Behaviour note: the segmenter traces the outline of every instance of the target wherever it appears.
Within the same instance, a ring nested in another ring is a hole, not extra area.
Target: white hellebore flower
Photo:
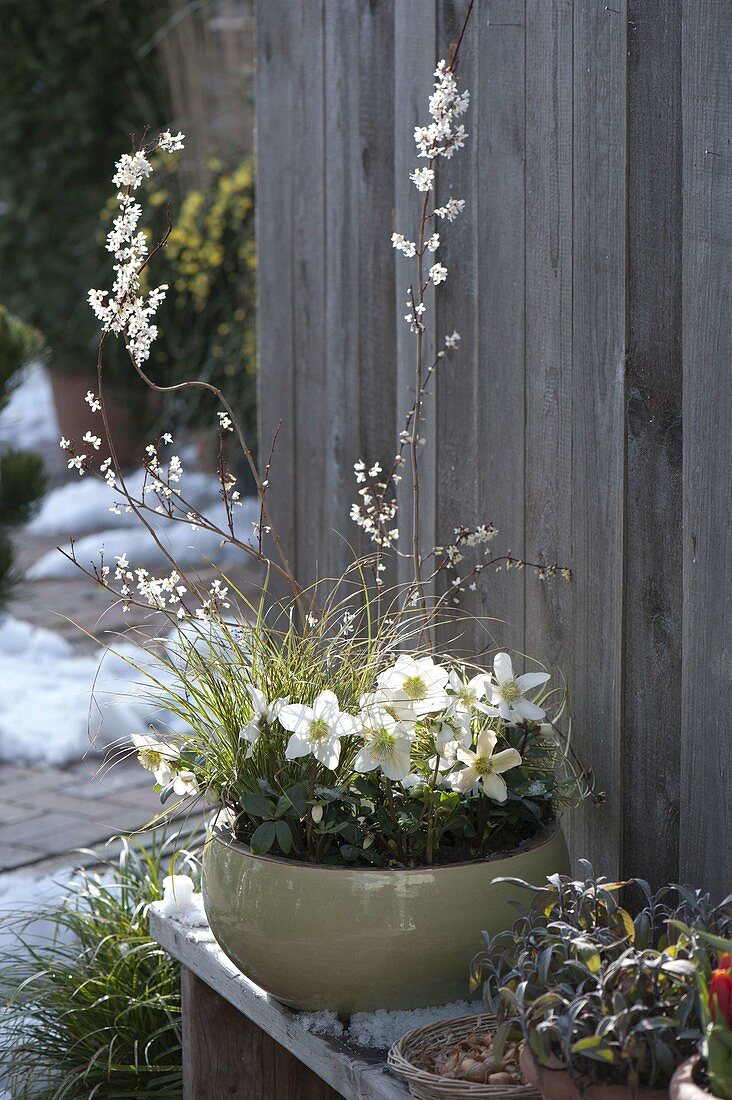
[[[240,739],[246,740],[250,745],[245,758],[249,759],[252,755],[254,746],[265,728],[278,719],[281,710],[288,702],[288,698],[279,698],[269,703],[262,691],[253,685],[248,685],[247,689],[251,699],[253,710],[253,715],[251,719],[241,730],[239,734]]]
[[[410,758],[411,740],[408,728],[385,709],[378,706],[370,706],[361,713],[362,733],[364,744],[357,754],[353,765],[356,772],[365,773],[379,768],[389,779],[397,781],[404,779],[411,772],[411,762]]]
[[[450,722],[445,721],[435,725],[434,730],[434,736],[435,750],[447,765],[455,761],[457,748],[461,746],[468,747],[472,741],[472,734],[469,716],[465,718],[455,715]],[[430,767],[434,769],[434,762],[430,762]]]
[[[453,777],[453,787],[464,794],[469,794],[476,786],[481,786],[484,794],[498,802],[507,801],[507,786],[501,774],[521,764],[523,759],[516,749],[509,748],[494,754],[493,750],[497,742],[497,736],[492,730],[485,730],[479,735],[475,752],[459,746],[456,757],[466,766]]]
[[[161,787],[165,787],[175,779],[177,773],[171,762],[175,757],[173,751],[166,745],[150,734],[140,734],[132,733],[131,739],[137,751],[138,759],[142,767],[154,774],[156,781]]]
[[[446,687],[448,680],[448,671],[435,663],[430,656],[416,657],[402,653],[393,666],[377,676],[378,687],[386,699],[386,704],[401,721],[417,721],[425,716],[445,709],[449,703]]]
[[[511,657],[508,653],[500,652],[494,658],[494,683],[490,683],[492,705],[496,707],[500,716],[506,721],[519,722],[524,720],[539,721],[545,716],[545,711],[525,697],[526,692],[538,687],[550,679],[549,673],[528,673],[516,676],[513,670]]]
[[[358,729],[358,722],[354,717],[340,711],[337,696],[327,689],[317,696],[311,707],[301,704],[288,704],[281,709],[278,715],[279,723],[292,733],[285,752],[286,759],[295,759],[311,753],[318,761],[331,770],[337,767],[340,755],[340,737],[355,734]]]
[[[181,770],[175,778],[173,785],[173,790],[175,794],[182,797],[189,796],[196,796],[200,794],[200,787],[194,773],[189,770]]]
[[[451,694],[451,700],[450,713],[462,724],[470,721],[473,709],[484,713],[491,713],[484,700],[490,686],[490,678],[488,674],[482,673],[477,674],[468,680],[464,679],[454,668],[449,674],[448,687]]]

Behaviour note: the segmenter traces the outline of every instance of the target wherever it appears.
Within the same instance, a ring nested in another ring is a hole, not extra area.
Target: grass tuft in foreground
[[[161,845],[150,850],[127,840],[118,859],[102,860],[94,871],[82,870],[63,890],[63,898],[36,911],[0,915],[0,993],[6,1006],[0,1017],[0,1081],[15,1100],[79,1100],[80,1096],[109,1100],[126,1100],[139,1097],[180,1098],[182,1094],[179,967],[148,935],[147,916],[150,903],[162,896],[162,877],[190,858],[186,852],[165,856]]]

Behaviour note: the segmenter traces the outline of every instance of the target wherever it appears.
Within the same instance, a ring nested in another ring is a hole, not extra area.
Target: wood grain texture
[[[476,470],[479,506],[486,519],[496,525],[499,533],[491,548],[524,557],[524,430],[525,219],[524,202],[525,116],[525,0],[484,0],[478,6],[477,21],[471,32],[478,37],[477,87],[469,123],[477,148],[478,166],[474,191],[465,198],[476,207],[479,236],[477,243],[477,432],[478,440]],[[483,613],[504,621],[495,625],[496,643],[524,652],[524,583],[520,573],[484,574]]]
[[[526,191],[525,482],[525,545],[527,559],[536,562],[553,562],[572,567],[572,487],[573,301],[573,0],[526,0]],[[525,577],[525,651],[548,662],[554,675],[572,673],[574,587],[561,578],[542,581],[529,572]],[[572,683],[569,710],[581,685]]]
[[[344,539],[356,540],[357,528],[348,521],[351,503],[356,497],[352,464],[359,457],[360,331],[361,324],[359,223],[361,207],[359,169],[361,146],[359,128],[353,121],[359,118],[359,5],[357,0],[324,0],[325,55],[324,146],[323,172],[325,185],[325,318],[324,351],[327,372],[324,399],[324,435],[314,441],[314,449],[323,448],[323,507],[322,526],[314,531],[322,575],[332,577],[341,575],[354,554]],[[309,500],[309,485],[300,489]],[[303,480],[311,475],[303,470]]]
[[[184,1100],[283,1100],[334,1100],[341,1096],[256,1024],[243,1015],[218,993],[184,966],[181,971],[183,1036]]]
[[[462,43],[457,76],[461,89],[469,89],[474,102],[467,115],[468,138],[464,148],[449,160],[443,158],[438,164],[436,205],[445,205],[450,198],[467,200],[464,210],[454,223],[435,219],[434,230],[440,233],[441,243],[436,258],[448,268],[448,278],[436,294],[436,345],[443,350],[445,336],[458,330],[461,338],[459,348],[447,352],[437,369],[434,391],[437,416],[436,538],[440,546],[454,542],[454,530],[461,526],[474,527],[493,516],[485,514],[486,502],[480,498],[479,375],[478,310],[479,294],[478,207],[473,198],[478,188],[478,138],[475,125],[480,47],[475,23]],[[448,43],[455,44],[464,21],[468,0],[453,0],[438,4],[437,38],[443,54],[449,55]],[[439,643],[472,655],[490,641],[478,631],[450,623]],[[482,604],[485,586],[460,596],[460,607],[479,614],[488,613]],[[440,579],[440,594],[444,593],[450,578],[444,574]],[[487,586],[490,590],[494,577],[490,577]],[[458,574],[466,572],[459,566]]]
[[[395,7],[394,39],[395,43],[394,99],[399,108],[394,117],[394,229],[411,240],[416,240],[421,209],[420,196],[408,176],[419,163],[413,136],[415,126],[428,123],[427,101],[432,89],[437,56],[435,0],[397,0]],[[404,319],[406,312],[407,288],[415,279],[415,263],[394,250],[395,284],[396,409],[398,431],[403,427],[406,414],[414,399],[416,340]],[[426,410],[425,422],[420,427],[420,435],[428,441],[421,449],[421,541],[423,547],[430,548],[436,544],[436,413],[434,406]],[[406,467],[400,493],[399,528],[411,539],[412,524],[411,483]],[[433,362],[436,351],[435,325],[428,323],[424,339],[424,363]],[[406,584],[414,575],[410,560],[404,559],[399,562],[399,580]],[[425,299],[428,318],[435,319],[434,290],[428,290]]]
[[[296,69],[288,78],[293,85],[291,169],[293,174],[291,263],[293,274],[293,321],[295,372],[295,428],[296,450],[294,497],[296,541],[295,564],[300,583],[309,583],[320,576],[328,576],[328,549],[331,543],[327,506],[331,491],[328,480],[329,463],[325,452],[330,438],[326,349],[326,259],[327,253],[325,143],[325,0],[302,0],[289,6]]]
[[[394,217],[394,132],[396,104],[394,91],[395,47],[395,0],[360,0],[357,4],[358,34],[358,149],[356,163],[358,178],[357,204],[349,234],[358,237],[358,281],[357,298],[348,303],[358,325],[358,383],[359,457],[378,459],[386,469],[393,459],[397,430],[396,407],[397,371],[395,336],[397,326],[404,324],[395,297],[395,258],[390,239]],[[350,409],[341,414],[349,417]]]
[[[304,1029],[295,1013],[273,1000],[241,974],[222,952],[208,928],[186,929],[171,919],[160,915],[153,909],[150,915],[150,935],[198,979],[232,1007],[237,1015],[253,1023],[346,1100],[408,1100],[409,1090],[388,1073],[385,1063],[376,1051],[370,1058],[337,1040],[321,1036]],[[289,1100],[289,1093],[283,1092],[270,1097],[242,1094],[242,1100]],[[204,1092],[196,1096],[196,1100],[215,1100]],[[210,1031],[211,1043],[215,1040],[215,1031]],[[299,1100],[298,1092],[293,1092],[294,1100]]]
[[[573,625],[574,643],[569,675],[574,694],[572,710],[576,745],[592,762],[607,802],[600,814],[588,802],[572,817],[570,839],[574,854],[589,853],[603,873],[613,876],[619,871],[622,804],[621,721],[623,538],[624,393],[625,323],[626,6],[623,0],[608,6],[599,0],[574,5],[574,50],[573,154],[574,176],[573,245],[572,496]]]
[[[732,8],[722,0],[683,1],[682,97],[684,146],[683,304],[683,584],[682,769],[680,873],[683,879],[707,884],[718,896],[732,890],[732,740],[729,717],[732,695],[732,526],[730,522],[730,472],[732,468],[732,389],[730,385],[732,293]]]
[[[257,65],[256,69],[257,141],[257,185],[256,222],[258,261],[258,311],[257,316],[259,429],[260,453],[267,453],[281,421],[268,497],[274,520],[293,566],[296,545],[294,484],[296,459],[295,410],[294,282],[292,263],[292,201],[294,178],[292,159],[294,73],[296,44],[292,23],[293,6],[285,0],[256,3]]]
[[[623,756],[622,873],[641,873],[656,887],[678,876],[681,670],[682,543],[680,538],[682,438],[681,291],[681,0],[631,0],[628,7],[627,288],[627,353],[625,379],[626,452],[622,752]]]

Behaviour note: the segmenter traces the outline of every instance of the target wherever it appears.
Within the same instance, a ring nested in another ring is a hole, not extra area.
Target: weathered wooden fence
[[[575,570],[572,585],[519,573],[488,578],[473,606],[508,621],[502,639],[563,669],[569,683],[576,745],[594,765],[606,803],[575,813],[570,830],[574,853],[588,855],[604,874],[637,872],[657,882],[678,877],[732,890],[732,594],[730,318],[732,313],[732,5],[724,0],[478,0],[459,70],[472,95],[467,148],[439,171],[439,195],[467,198],[466,213],[442,234],[449,278],[438,298],[432,341],[455,329],[463,335],[459,358],[437,379],[436,431],[428,446],[426,539],[444,541],[459,522],[495,521],[504,544],[528,558],[560,559]],[[411,338],[402,319],[408,264],[390,248],[393,227],[409,236],[415,217],[413,126],[423,120],[435,62],[455,38],[467,0],[259,0],[257,38],[261,412],[263,441],[283,418],[273,476],[273,503],[299,570],[333,575],[344,552],[333,530],[350,536],[353,460],[393,456],[412,369]]]

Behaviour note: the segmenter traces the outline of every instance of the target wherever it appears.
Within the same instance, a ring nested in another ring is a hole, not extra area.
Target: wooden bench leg
[[[338,1100],[341,1096],[284,1048],[185,967],[181,971],[184,1100]]]

